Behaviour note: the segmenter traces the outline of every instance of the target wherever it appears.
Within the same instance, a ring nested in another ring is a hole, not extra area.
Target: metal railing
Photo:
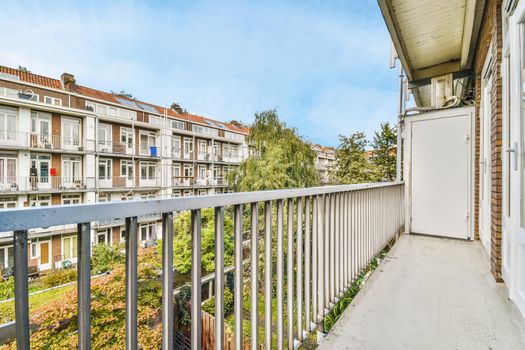
[[[38,149],[50,150],[59,150],[84,152],[89,149],[85,148],[89,145],[91,151],[94,143],[93,140],[84,139],[80,137],[74,137],[59,135],[42,134],[19,131],[0,130],[0,145],[4,146],[27,147]]]
[[[275,339],[280,349],[286,344],[290,350],[309,333],[322,328],[324,317],[351,286],[359,274],[393,237],[398,235],[403,224],[403,183],[380,183],[255,192],[163,199],[18,209],[0,211],[0,231],[14,231],[16,340],[18,349],[30,349],[30,331],[28,297],[28,229],[76,223],[78,238],[78,337],[79,349],[89,349],[91,344],[90,233],[93,222],[125,217],[126,233],[126,288],[126,349],[138,349],[138,312],[137,305],[138,283],[138,216],[162,213],[162,349],[173,349],[174,336],[173,261],[173,212],[191,211],[192,262],[191,277],[191,349],[201,349],[202,335],[201,294],[201,209],[214,207],[215,255],[215,349],[223,348],[225,327],[224,303],[225,235],[225,209],[233,209],[234,269],[234,336],[236,349],[243,349],[243,285],[247,279],[250,286],[251,350],[259,349],[259,330],[264,329],[264,347],[270,350]],[[243,220],[249,220],[250,250],[250,273],[244,271]],[[264,298],[264,314],[258,313],[259,298]],[[264,275],[264,286],[258,284],[259,272]],[[272,315],[273,305],[277,305],[275,325]],[[258,270],[260,257],[264,262],[263,271]]]
[[[84,190],[95,187],[95,183],[94,178],[89,177],[85,178],[84,177],[62,176],[31,176],[27,177],[11,176],[5,176],[0,179],[0,193],[11,193],[33,191],[51,191],[49,190],[58,191],[77,191]]]

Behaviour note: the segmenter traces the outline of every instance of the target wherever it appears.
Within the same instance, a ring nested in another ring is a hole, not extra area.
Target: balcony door
[[[31,156],[30,182],[30,190],[44,189],[51,188],[50,167],[51,169],[51,156],[43,154],[35,154]]]
[[[502,151],[503,161],[503,176],[504,184],[503,201],[506,212],[504,216],[503,247],[503,276],[509,288],[510,298],[514,301],[521,313],[525,316],[525,100],[525,1],[520,1],[517,6],[510,20],[509,36],[507,41],[509,45],[508,60],[509,65],[507,81],[504,77],[503,86],[508,86],[510,104],[508,118],[504,120],[504,137]]]
[[[64,149],[75,150],[80,150],[81,145],[80,140],[81,135],[80,130],[81,123],[79,119],[71,118],[62,118],[62,138],[61,142]]]
[[[17,139],[17,110],[13,108],[4,107],[0,107],[0,143],[5,144],[12,144],[16,143]]]
[[[122,145],[124,145],[126,154],[133,154],[133,129],[129,128],[121,127],[121,141]]]
[[[13,154],[6,154],[0,153],[0,193],[5,192],[17,191],[20,184],[16,177],[16,156]]]
[[[490,256],[491,242],[491,153],[491,133],[492,97],[493,80],[491,68],[491,57],[488,57],[486,62],[482,81],[482,85],[480,107],[480,146],[479,169],[479,196],[480,200],[479,207],[479,235],[484,247]]]
[[[79,188],[82,186],[81,157],[71,156],[63,156],[62,173],[63,176],[61,185],[66,188]]]
[[[52,148],[51,131],[51,115],[46,113],[38,112],[32,112],[31,117],[31,129],[30,146],[36,148],[43,148],[50,149]]]

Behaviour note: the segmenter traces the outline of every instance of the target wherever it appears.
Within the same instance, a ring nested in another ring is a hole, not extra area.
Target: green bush
[[[233,310],[234,306],[234,297],[232,292],[228,288],[224,288],[224,312],[225,316],[229,315]],[[202,310],[212,315],[216,314],[215,313],[215,296],[212,297],[202,304]]]
[[[12,276],[7,279],[1,282],[0,283],[0,300],[10,299],[10,298],[14,297],[14,276],[13,278]]]
[[[77,276],[77,271],[73,269],[60,269],[51,272],[42,277],[41,281],[43,288],[49,288],[64,284],[72,281],[76,280]]]
[[[125,263],[125,256],[120,252],[121,248],[119,245],[111,246],[107,246],[103,244],[98,244],[93,247],[91,262],[91,268],[93,274],[99,274],[107,272],[111,270],[116,265]]]

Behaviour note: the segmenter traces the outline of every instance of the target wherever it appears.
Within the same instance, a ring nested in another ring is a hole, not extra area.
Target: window
[[[192,191],[190,190],[184,190],[183,195],[184,196],[189,196],[193,195]]]
[[[0,210],[3,209],[7,209],[16,208],[17,206],[17,197],[7,197],[5,198],[1,198],[0,201]]]
[[[57,106],[61,106],[62,104],[62,100],[59,98],[52,97],[48,96],[44,96],[44,103],[49,104],[55,105]]]
[[[17,184],[16,173],[16,165],[17,163],[16,154],[8,153],[0,153],[0,191],[7,191],[11,189],[16,189]],[[15,188],[12,187],[15,186]]]
[[[201,134],[214,136],[218,136],[218,130],[216,129],[193,124],[195,125],[192,125],[192,131]]]
[[[34,196],[30,196],[30,206],[33,207],[38,207],[47,206],[51,205],[51,196],[49,195],[32,195]]]
[[[172,128],[181,130],[185,130],[185,123],[183,121],[173,120],[172,119],[171,124]]]
[[[173,136],[172,141],[172,156],[175,158],[180,158],[181,154],[181,138],[178,136]]]
[[[121,176],[127,177],[130,180],[134,179],[133,178],[133,162],[128,160],[121,160]]]
[[[120,229],[120,242],[125,242],[126,238],[126,231],[125,226],[122,226]]]
[[[73,118],[66,118],[62,117],[62,134],[64,147],[74,148],[78,148],[80,146],[80,142],[81,134],[80,129],[81,123],[79,119]]]
[[[128,151],[132,151],[133,147],[133,129],[124,127],[121,127],[121,138],[120,140],[122,144],[126,145]]]
[[[227,140],[228,139],[236,141],[243,142],[245,139],[245,135],[235,133],[231,132],[225,131],[224,136]]]
[[[1,247],[0,248],[0,269],[3,269],[14,266],[14,250],[13,246],[3,246]]]
[[[99,161],[98,172],[98,176],[99,180],[109,180],[111,179],[112,165],[112,160],[110,159],[100,158]]]
[[[79,194],[63,194],[62,197],[62,204],[67,205],[73,204],[77,204],[81,203],[81,195]]]
[[[117,117],[130,120],[136,120],[136,112],[129,110],[107,105],[97,103],[90,101],[86,101],[86,109],[97,113],[98,114],[104,115],[112,117]]]
[[[153,223],[149,224],[141,224],[140,227],[140,240],[143,241],[147,241],[155,239],[155,225],[156,224]]]
[[[193,150],[193,140],[190,138],[184,138],[184,158],[188,158],[187,159],[191,158],[191,157]]]
[[[62,174],[64,178],[64,182],[74,182],[81,181],[82,176],[81,169],[81,157],[77,156],[62,156],[63,163],[62,168]]]
[[[31,147],[50,148],[51,142],[51,114],[41,112],[31,111],[31,133],[33,134],[31,137]]]
[[[110,124],[106,124],[100,123],[98,127],[98,139],[99,151],[104,152],[110,152],[111,150],[112,132],[112,127]]]
[[[18,110],[14,108],[0,107],[0,141],[13,141],[17,139],[17,120]]]
[[[185,164],[184,167],[184,177],[193,177],[193,166],[188,164]]]
[[[63,260],[76,260],[78,255],[77,247],[78,249],[77,240],[77,236],[75,235],[76,236],[71,236],[63,237],[62,241],[63,251],[62,249],[63,255]]]
[[[156,144],[156,137],[154,132],[140,131],[139,135],[140,139],[140,153],[143,154],[149,155],[150,153],[150,147],[154,147]]]
[[[199,165],[199,178],[201,179],[205,179],[207,177],[206,174],[206,166],[204,165]]]
[[[102,203],[105,202],[109,202],[111,201],[111,197],[109,193],[99,193],[98,198],[98,202]]]
[[[156,170],[156,164],[153,162],[140,162],[141,179],[144,180],[151,180],[155,178]]]
[[[111,241],[110,228],[106,229],[100,230],[97,230],[96,235],[96,244],[101,244],[110,245]]]

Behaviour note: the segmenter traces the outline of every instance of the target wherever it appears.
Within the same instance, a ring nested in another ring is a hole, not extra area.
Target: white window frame
[[[77,249],[77,254],[73,258],[74,252],[74,251],[73,247],[77,245],[78,243],[78,239],[77,235],[63,235],[61,241],[61,243],[62,261],[67,260],[72,261],[70,262],[75,263],[77,262],[78,255],[78,251]],[[70,250],[69,254],[70,256],[68,259],[66,256],[65,245],[65,241],[68,240],[74,240],[73,244],[70,244]]]
[[[81,120],[77,118],[65,117],[61,117],[61,127],[62,135],[61,139],[63,147],[66,149],[78,150],[82,145],[82,127]],[[69,127],[70,132],[69,135],[66,131],[66,126]],[[75,128],[77,131],[77,135],[75,135]]]
[[[82,199],[81,194],[62,194],[61,197],[62,204],[65,205],[78,204],[82,203]]]
[[[62,106],[62,99],[53,97],[51,96],[44,96],[44,103],[49,104],[51,104],[57,106]]]

